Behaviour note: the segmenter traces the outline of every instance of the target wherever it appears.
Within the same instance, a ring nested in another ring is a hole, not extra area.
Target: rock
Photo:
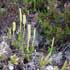
[[[63,56],[62,52],[58,52],[60,53],[56,53],[51,56],[51,60],[52,64],[61,66],[63,63]]]
[[[51,65],[47,65],[49,66],[46,66],[44,70],[54,70],[54,67]]]
[[[3,59],[7,59],[11,54],[12,50],[10,49],[8,44],[4,41],[3,40],[0,44],[0,55],[2,55]]]
[[[9,70],[13,70],[14,69],[14,65],[13,64],[9,64],[9,66],[8,64]]]
[[[64,55],[66,59],[70,61],[70,42],[66,47],[64,51]]]
[[[3,65],[3,70],[9,70],[7,65]]]
[[[22,65],[20,64],[19,63],[16,67],[16,70],[24,70],[23,67],[23,63]]]
[[[0,70],[2,70],[3,69],[3,65],[0,61]]]
[[[36,70],[35,67],[34,62],[31,62],[26,65],[26,70]]]
[[[43,53],[40,53],[35,50],[35,51],[32,56],[32,60],[30,60],[34,63],[35,67],[36,70],[39,69],[39,60],[40,56],[43,56]]]

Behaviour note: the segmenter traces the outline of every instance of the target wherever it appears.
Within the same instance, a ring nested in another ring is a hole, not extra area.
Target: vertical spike
[[[33,37],[32,46],[33,48],[34,44],[36,33],[36,28],[34,28],[33,33]]]
[[[20,33],[22,30],[22,13],[21,8],[19,8],[19,12],[20,24]]]
[[[13,30],[12,28],[13,31],[13,35],[16,30],[16,22],[13,22],[13,26],[12,24]]]
[[[28,32],[28,37],[27,46],[27,50],[29,50],[29,44],[31,37],[31,25],[29,23],[27,28]]]
[[[23,14],[23,19],[24,31],[25,31],[26,20],[26,16],[27,15]]]

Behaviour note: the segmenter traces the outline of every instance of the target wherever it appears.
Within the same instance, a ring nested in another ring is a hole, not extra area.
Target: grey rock
[[[3,59],[4,59],[8,58],[11,54],[12,50],[10,49],[8,44],[4,41],[3,40],[0,44],[0,55],[4,56],[3,57]]]
[[[47,65],[49,66],[45,66],[44,69],[45,70],[54,70],[54,67],[51,65]]]
[[[64,55],[66,59],[70,61],[70,42],[66,47],[64,51]]]
[[[36,70],[35,67],[34,62],[29,62],[26,66],[26,70]]]
[[[62,52],[58,52],[60,53],[53,54],[51,57],[52,63],[55,65],[62,65],[63,63],[63,56]]]

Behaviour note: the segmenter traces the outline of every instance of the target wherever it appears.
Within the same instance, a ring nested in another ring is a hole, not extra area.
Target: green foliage
[[[15,64],[17,65],[18,63],[19,58],[15,55],[15,54],[11,56],[10,59],[10,63]]]
[[[32,56],[33,51],[34,53],[34,47],[29,47],[29,52],[26,47],[24,47],[24,51],[25,55],[24,58],[26,58],[29,62]]]
[[[17,4],[18,2],[18,0],[11,0],[12,3]]]
[[[47,11],[47,0],[43,1],[44,0],[24,0],[24,3],[28,5],[28,7],[29,7],[30,4],[31,6],[31,8],[28,8],[28,9],[32,11],[43,11],[41,12]],[[42,6],[43,6],[43,7],[42,8]]]

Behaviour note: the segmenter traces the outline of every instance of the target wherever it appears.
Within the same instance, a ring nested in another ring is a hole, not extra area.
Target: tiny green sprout
[[[16,64],[17,66],[19,58],[15,55],[17,54],[15,54],[10,57],[10,61],[12,64]]]
[[[22,12],[20,7],[19,9],[19,13],[20,25],[20,33],[22,29]]]
[[[23,14],[23,21],[24,29],[25,31],[26,20],[26,16],[27,15]]]
[[[31,37],[31,25],[29,23],[27,27],[28,32],[28,36],[27,47],[28,52],[29,50],[29,44]]]
[[[13,30],[12,28],[13,31],[13,35],[16,30],[16,22],[13,22],[13,26],[12,24]]]

